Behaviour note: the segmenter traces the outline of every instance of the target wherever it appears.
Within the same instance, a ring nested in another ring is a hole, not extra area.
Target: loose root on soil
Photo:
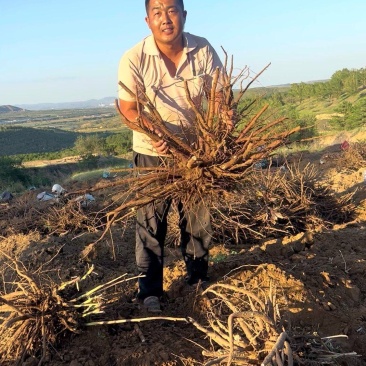
[[[246,365],[277,366],[334,364],[336,360],[342,357],[358,357],[355,352],[344,353],[339,346],[335,345],[334,340],[341,337],[347,337],[342,335],[322,338],[316,335],[295,335],[291,329],[285,329],[288,322],[284,319],[288,305],[288,301],[284,296],[280,286],[275,277],[265,275],[269,269],[267,265],[260,265],[246,276],[242,273],[228,278],[222,282],[211,285],[201,294],[209,300],[209,310],[207,314],[208,326],[204,328],[211,341],[219,347],[209,351],[204,351],[205,356],[211,358],[205,365],[225,364],[230,365]],[[250,281],[254,279],[265,278],[265,282]]]
[[[83,207],[77,202],[63,198],[53,201],[37,201],[34,196],[34,192],[29,192],[18,197],[14,198],[10,205],[0,211],[0,235],[7,236],[16,233],[27,233],[34,230],[47,234],[65,235],[70,232],[77,234],[81,232],[96,232],[104,226],[102,219],[107,208],[102,208],[99,212],[95,212],[96,207]]]
[[[355,352],[344,353],[334,342],[335,339],[347,336],[320,337],[316,335],[294,335],[291,329],[285,329],[287,323],[281,316],[286,313],[287,300],[283,295],[275,277],[265,275],[269,269],[265,264],[256,268],[246,276],[242,274],[226,278],[223,282],[213,284],[198,295],[208,306],[205,324],[191,317],[178,318],[167,316],[162,316],[88,322],[85,326],[100,326],[114,324],[137,323],[156,321],[182,322],[191,324],[209,340],[211,345],[210,349],[204,349],[203,354],[206,359],[205,366],[223,364],[228,366],[233,365],[287,366],[300,365],[307,366],[314,365],[329,364],[342,357],[358,357]],[[259,283],[250,279],[266,278],[264,282]],[[140,334],[140,339],[145,342],[145,337]]]
[[[237,185],[237,189],[233,192],[227,192],[220,200],[213,203],[213,218],[212,223],[217,238],[222,242],[232,241],[236,243],[241,243],[271,237],[277,237],[296,234],[310,230],[328,228],[335,224],[343,223],[354,219],[355,211],[355,205],[352,200],[354,192],[337,196],[328,187],[318,182],[317,177],[317,172],[314,166],[309,164],[302,168],[295,164],[286,164],[284,169],[262,169],[251,172],[249,179]]]
[[[81,232],[97,232],[100,227],[102,226],[101,219],[104,214],[103,212],[91,212],[85,208],[84,208],[72,201],[69,201],[63,204],[57,204],[49,207],[47,214],[43,215],[42,220],[43,226],[48,229],[49,233],[52,234],[64,235],[70,232],[77,234]]]
[[[302,168],[297,164],[286,163],[283,169],[274,168],[270,166],[266,169],[258,169],[248,173],[248,178],[237,184],[235,190],[226,192],[212,202],[211,215],[211,222],[214,232],[213,238],[219,243],[249,243],[269,237],[274,238],[327,228],[333,225],[354,220],[356,210],[353,200],[354,192],[336,196],[326,185],[318,183],[316,166],[309,164]],[[176,207],[169,212],[168,219],[169,224],[166,244],[173,246],[179,245],[180,233],[178,225],[179,217]]]
[[[292,359],[292,351],[288,344],[288,337],[286,332],[280,331],[281,322],[277,300],[277,292],[275,286],[271,284],[268,292],[264,289],[247,289],[245,285],[228,281],[228,283],[219,283],[212,285],[202,293],[210,299],[209,304],[210,310],[207,315],[209,324],[215,335],[215,339],[211,339],[220,346],[218,351],[205,352],[206,356],[215,357],[208,364],[219,364],[224,362],[228,365],[246,365],[261,360],[263,366],[268,364],[281,365],[276,357],[277,353],[282,353],[282,364]]]
[[[337,158],[340,167],[346,167],[351,170],[357,170],[366,166],[366,146],[365,142],[356,142],[350,144],[348,149],[345,150],[340,157]]]

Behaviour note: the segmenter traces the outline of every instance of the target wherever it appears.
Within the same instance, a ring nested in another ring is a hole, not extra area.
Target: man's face
[[[153,35],[158,46],[161,45],[173,45],[177,44],[181,45],[182,39],[182,34],[186,17],[186,12],[179,5],[178,0],[150,0],[147,16],[145,20]]]

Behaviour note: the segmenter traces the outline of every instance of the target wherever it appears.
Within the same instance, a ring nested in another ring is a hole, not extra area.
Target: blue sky
[[[150,33],[145,23],[144,0],[127,0],[0,0],[0,105],[7,104],[15,105],[32,103],[81,101],[117,95],[117,66],[122,53]],[[357,69],[366,66],[366,0],[258,0],[254,1],[240,0],[184,0],[188,14],[185,31],[206,37],[222,56],[221,47],[234,57],[234,65],[238,70],[247,66],[255,73],[271,62],[269,69],[261,76],[257,85],[266,86],[330,78],[333,73],[341,68]]]

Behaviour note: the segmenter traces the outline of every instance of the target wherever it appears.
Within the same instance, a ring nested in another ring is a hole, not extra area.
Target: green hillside
[[[310,83],[303,83],[293,84],[279,88],[259,88],[251,90],[247,95],[246,103],[258,100],[261,105],[267,104],[270,106],[268,114],[279,118],[283,116],[287,117],[287,121],[284,125],[285,128],[294,127],[298,125],[305,129],[301,134],[297,134],[296,139],[301,138],[308,138],[313,136],[334,133],[338,131],[352,130],[365,127],[366,121],[366,68],[360,69],[343,69],[335,72],[329,80],[325,81]]]
[[[73,147],[78,135],[77,133],[58,129],[38,129],[26,127],[19,127],[12,126],[0,128],[0,156],[36,153],[43,152],[53,152]]]

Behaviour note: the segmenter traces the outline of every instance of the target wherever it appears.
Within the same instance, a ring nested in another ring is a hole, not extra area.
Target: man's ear
[[[183,11],[183,15],[184,23],[186,21],[187,13],[187,11],[185,10]]]
[[[150,30],[151,28],[150,27],[150,23],[148,15],[147,17],[146,15],[145,20],[146,23],[149,28]]]

